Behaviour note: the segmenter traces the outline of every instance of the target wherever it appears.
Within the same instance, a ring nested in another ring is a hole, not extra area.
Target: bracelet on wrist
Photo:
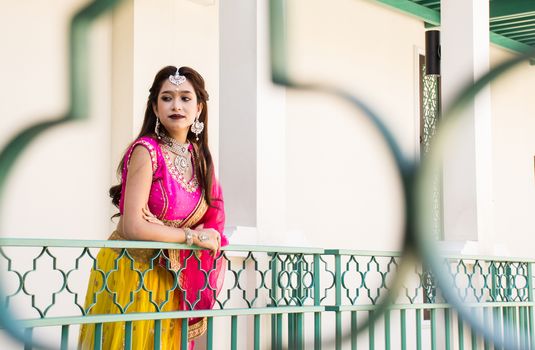
[[[194,244],[193,243],[194,234],[192,230],[188,228],[186,228],[184,229],[186,241],[186,245],[190,246]]]

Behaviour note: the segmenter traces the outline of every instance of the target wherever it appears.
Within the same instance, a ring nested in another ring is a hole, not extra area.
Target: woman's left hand
[[[148,222],[164,226],[164,223],[160,220],[153,214],[150,211],[147,204],[147,206],[146,207],[142,209],[142,211],[143,219],[147,221]]]

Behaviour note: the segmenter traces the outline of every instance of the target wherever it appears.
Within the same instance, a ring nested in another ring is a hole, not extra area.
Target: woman
[[[126,250],[106,248],[100,250],[91,274],[84,307],[88,314],[98,314],[169,311],[212,308],[223,279],[223,264],[217,253],[220,247],[229,244],[223,233],[225,215],[221,190],[215,178],[208,142],[207,128],[208,116],[207,103],[208,97],[202,76],[191,68],[167,66],[158,72],[151,87],[141,131],[138,137],[127,150],[118,170],[122,175],[120,184],[109,189],[112,201],[119,209],[120,221],[109,239],[144,240],[193,244],[206,249],[201,251],[179,250],[130,249]],[[155,321],[135,321],[132,327],[132,349],[153,349]],[[161,349],[180,349],[181,319],[161,320]],[[121,349],[125,340],[125,322],[103,324],[102,349]],[[95,325],[83,325],[80,332],[79,347],[93,349]],[[206,328],[206,319],[189,319],[188,341],[202,334]]]

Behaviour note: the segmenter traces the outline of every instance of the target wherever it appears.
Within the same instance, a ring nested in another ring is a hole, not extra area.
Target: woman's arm
[[[145,240],[182,243],[185,242],[185,233],[182,229],[159,225],[154,223],[150,223],[143,219],[143,209],[147,204],[152,183],[152,167],[150,155],[147,149],[136,145],[129,160],[124,199],[124,206],[121,231],[125,238],[133,240]]]
[[[124,206],[121,231],[126,238],[132,240],[145,240],[182,243],[186,243],[186,232],[182,229],[162,225],[157,222],[150,222],[146,220],[143,210],[146,207],[152,183],[152,165],[150,155],[146,148],[136,146],[133,151],[129,161],[125,189]],[[193,235],[193,243],[200,247],[209,249],[215,252],[219,249],[219,233],[214,230],[204,230],[203,233],[208,237],[204,241],[199,240],[200,235]]]

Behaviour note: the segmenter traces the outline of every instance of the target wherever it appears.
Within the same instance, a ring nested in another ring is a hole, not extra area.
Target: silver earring
[[[160,127],[160,123],[159,118],[156,118],[156,121],[155,130],[154,130],[156,135],[159,140],[161,140]]]
[[[191,131],[196,135],[196,141],[200,140],[199,139],[199,134],[201,134],[204,128],[204,123],[200,121],[198,117],[197,117],[191,127]]]

